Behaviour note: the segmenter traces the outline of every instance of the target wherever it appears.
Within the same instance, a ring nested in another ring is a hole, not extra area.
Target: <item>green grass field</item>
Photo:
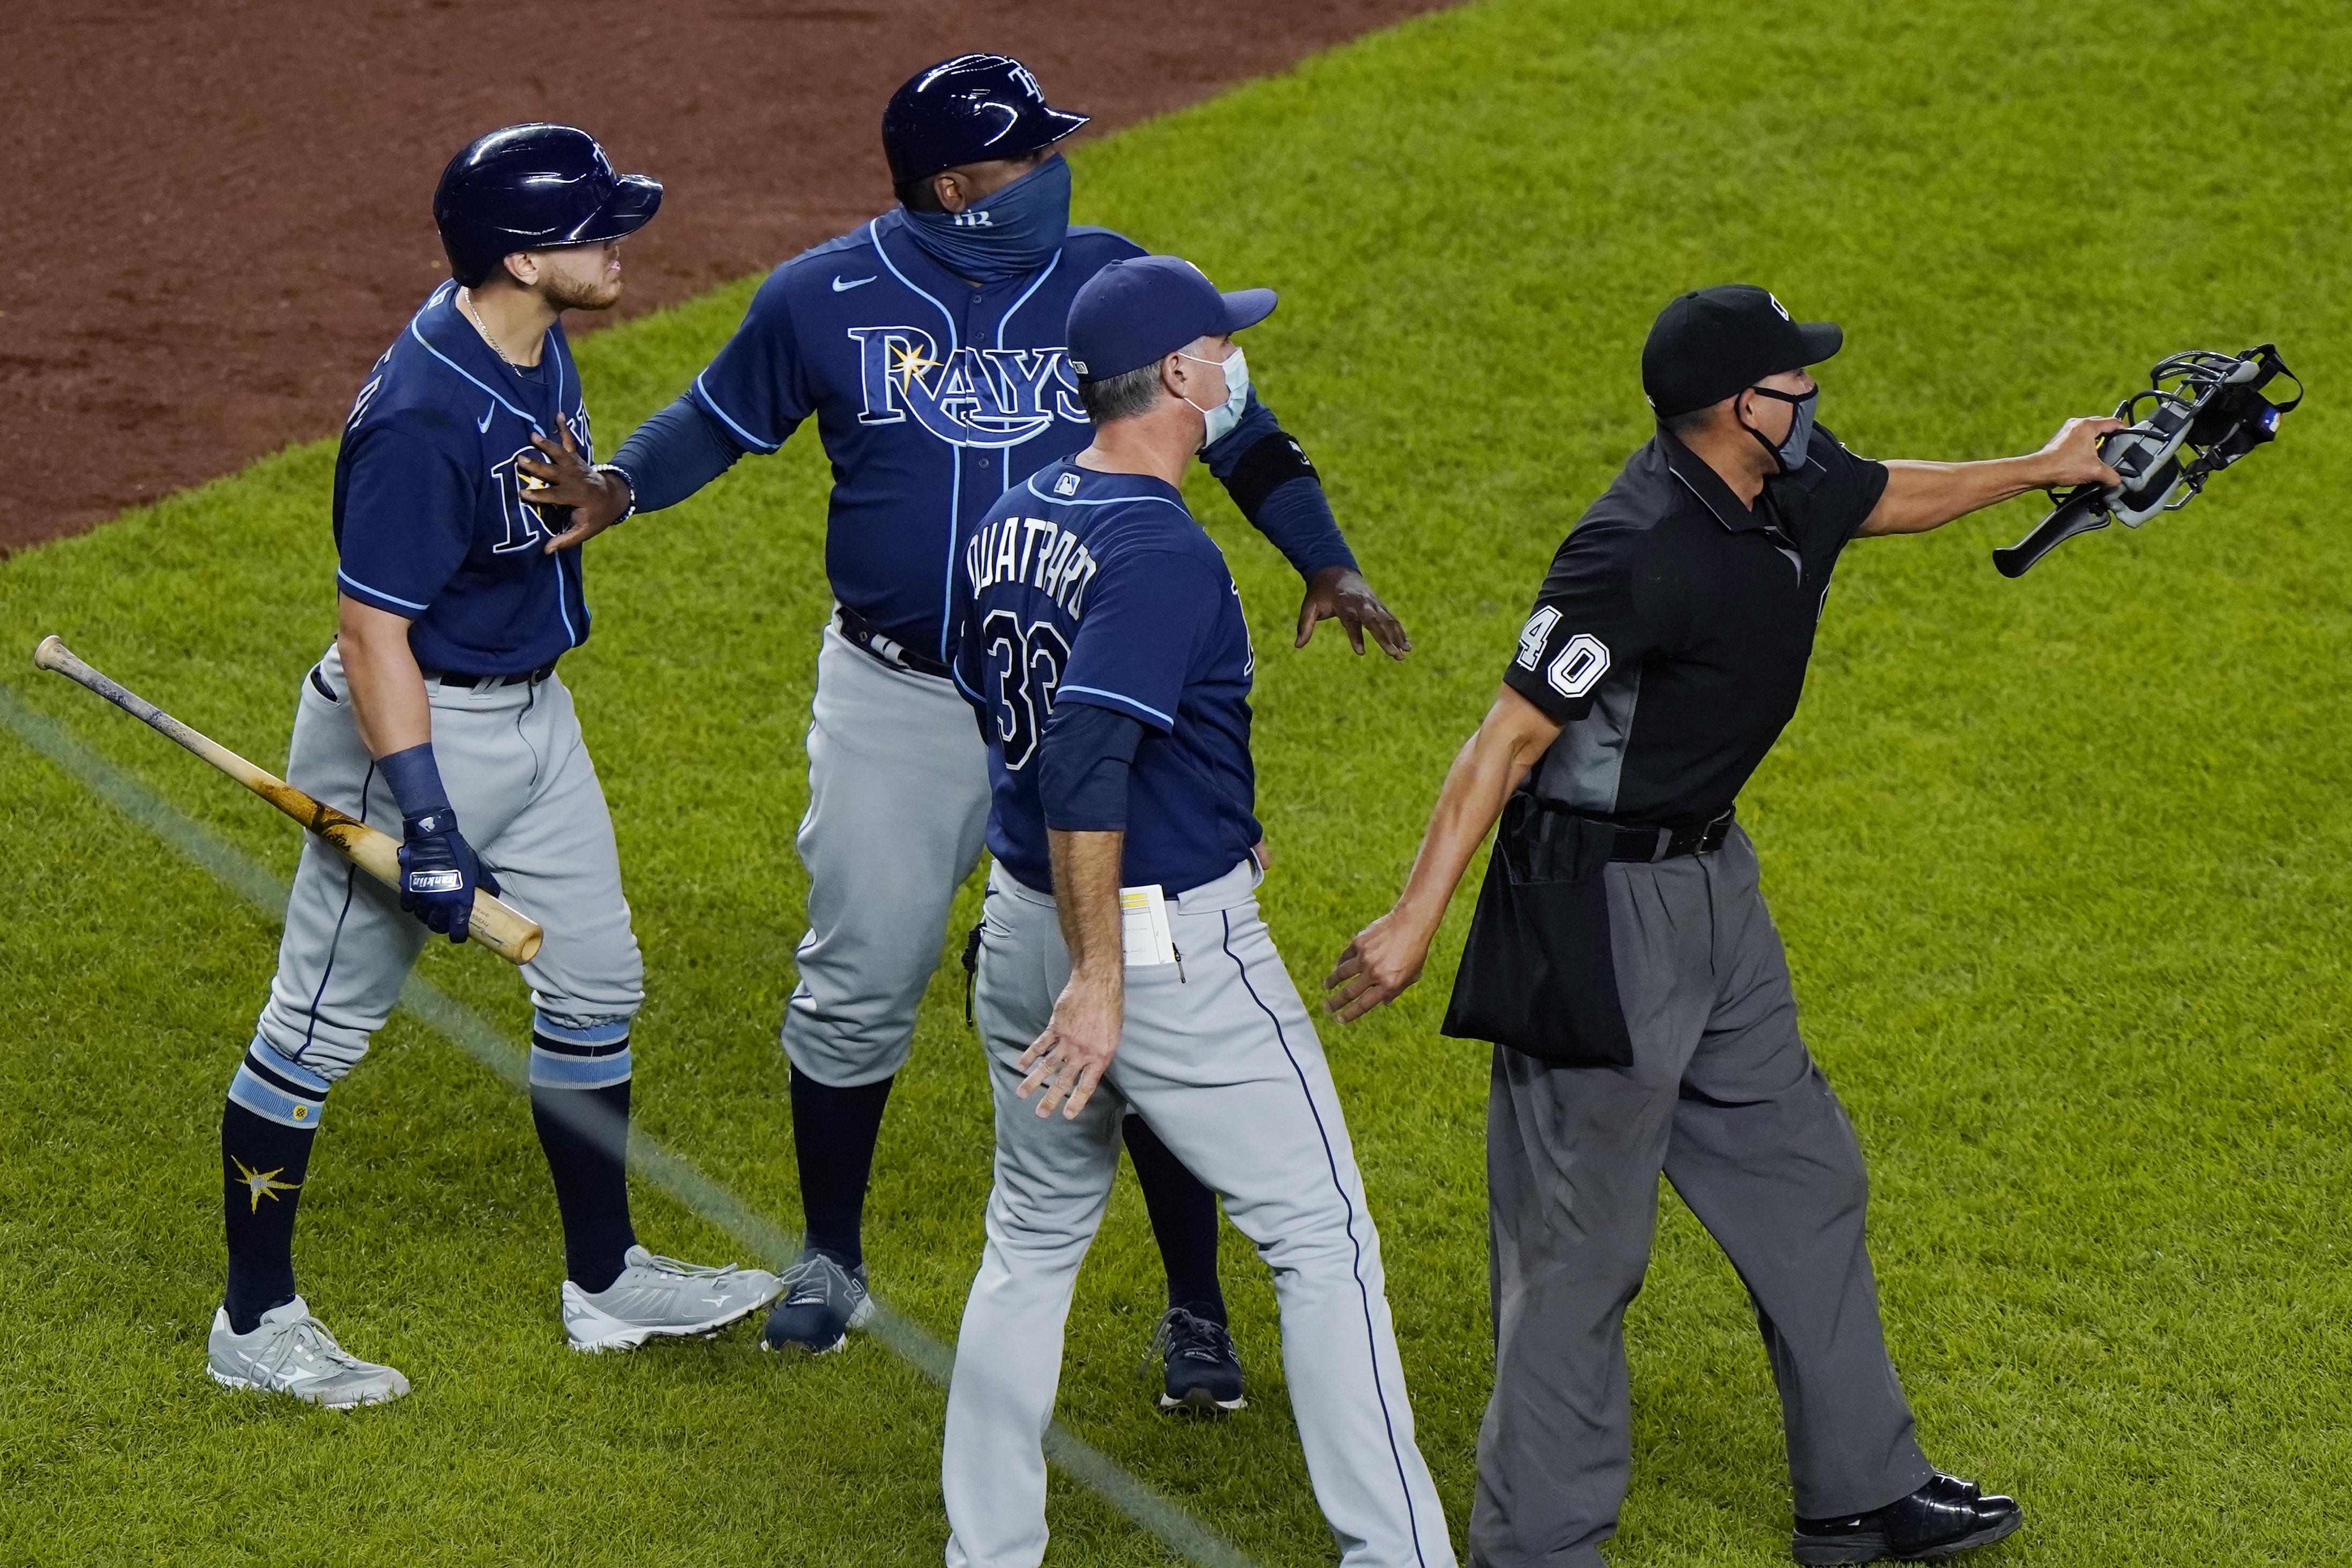
[[[2016,584],[1985,560],[2041,514],[2022,502],[1927,538],[1857,545],[1832,594],[1806,707],[1744,798],[1818,1054],[1853,1110],[1875,1175],[1874,1243],[1891,1339],[1933,1457],[2024,1497],[2029,1528],[1991,1559],[2037,1567],[2345,1562],[2352,1351],[2346,1040],[2352,549],[2338,517],[2352,436],[2332,392],[2352,380],[2352,268],[2342,216],[2352,117],[2352,13],[2330,0],[2107,11],[2000,0],[1866,8],[1826,0],[1484,0],[1081,150],[1077,213],[1286,299],[1248,345],[1261,387],[1315,453],[1361,557],[1416,637],[1409,665],[1286,648],[1296,580],[1208,482],[1192,498],[1232,558],[1258,635],[1262,810],[1281,860],[1264,900],[1302,986],[1395,891],[1446,759],[1483,710],[1556,542],[1647,429],[1634,365],[1650,315],[1679,288],[1746,278],[1847,327],[1849,350],[1824,373],[1823,420],[1867,454],[1982,458],[2037,446],[2065,415],[2103,411],[2164,352],[2277,340],[2316,392],[2281,440],[2179,518],[2074,542]],[[0,1563],[915,1563],[938,1562],[940,1390],[872,1341],[817,1363],[759,1356],[752,1333],[592,1361],[562,1347],[552,1196],[519,1096],[406,1015],[335,1098],[297,1243],[307,1296],[351,1346],[414,1377],[410,1400],[341,1417],[220,1393],[201,1368],[220,1268],[216,1117],[274,961],[276,926],[12,736],[0,742]],[[594,641],[566,663],[613,805],[651,982],[638,1037],[640,1125],[771,1216],[796,1216],[778,1020],[803,889],[792,845],[822,581],[823,461],[811,432],[671,513],[635,521],[593,546]],[[300,674],[331,633],[331,444],[317,444],[0,565],[0,649],[57,631],[100,666],[257,760],[282,759]],[[1489,1364],[1482,1181],[1483,1051],[1436,1037],[1451,952],[1415,994],[1328,1042],[1381,1226],[1423,1438],[1460,1538]],[[1614,1561],[1654,1567],[1785,1562],[1786,1491],[1770,1384],[1736,1278],[1673,1201],[1633,1325],[1637,1471]],[[1269,1286],[1237,1237],[1226,1265],[1255,1403],[1218,1429],[1163,1424],[1139,1380],[1157,1277],[1139,1201],[1124,1183],[1073,1312],[1063,1420],[1265,1565],[1328,1562],[1282,1391]],[[978,1258],[989,1140],[983,1086],[951,966],[942,969],[886,1132],[867,1241],[878,1291],[946,1339]],[[5,689],[283,877],[298,847],[286,822],[90,699],[16,663]],[[736,322],[749,283],[588,340],[580,355],[604,445],[674,394]],[[1167,1554],[1091,1491],[1056,1487],[1056,1563],[1136,1564]],[[504,964],[440,949],[424,972],[522,1039],[527,1003]],[[638,1223],[656,1248],[714,1260],[742,1249],[651,1192]]]

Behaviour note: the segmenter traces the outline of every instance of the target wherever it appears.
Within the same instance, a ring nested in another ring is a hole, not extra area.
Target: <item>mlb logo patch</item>
[[[1055,485],[1055,493],[1059,496],[1067,497],[1075,495],[1079,483],[1079,477],[1074,472],[1066,472],[1057,479]]]

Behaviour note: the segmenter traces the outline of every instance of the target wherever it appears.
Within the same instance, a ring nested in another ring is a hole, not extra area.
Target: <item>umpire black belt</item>
[[[1651,862],[1712,852],[1723,845],[1732,826],[1734,812],[1729,810],[1709,822],[1679,828],[1649,828],[1616,826],[1610,859],[1620,862]]]
[[[482,674],[422,668],[420,673],[425,680],[436,680],[446,687],[469,687],[478,690],[481,689],[527,684],[535,686],[551,677],[556,667],[553,660],[533,669],[504,674]]]
[[[844,637],[852,644],[877,660],[891,667],[942,679],[950,678],[948,665],[920,654],[894,640],[866,617],[845,605],[836,608],[836,622]]]
[[[1730,810],[1707,822],[1681,828],[1626,826],[1589,817],[1520,792],[1507,803],[1496,844],[1517,882],[1580,881],[1609,861],[1647,863],[1712,852],[1726,841],[1734,818]]]

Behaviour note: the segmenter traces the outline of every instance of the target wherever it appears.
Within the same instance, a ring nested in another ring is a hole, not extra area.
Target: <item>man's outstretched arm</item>
[[[1890,460],[1884,463],[1889,477],[1885,490],[1857,532],[1860,537],[1926,532],[1969,513],[2040,489],[2069,487],[2084,483],[2117,484],[2120,477],[2097,457],[2098,439],[2125,426],[2110,416],[2069,419],[2045,447],[2036,453],[2008,458],[1965,463]]]

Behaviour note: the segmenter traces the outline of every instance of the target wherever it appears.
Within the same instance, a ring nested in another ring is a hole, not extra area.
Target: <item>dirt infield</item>
[[[482,130],[534,118],[577,121],[597,132],[621,166],[656,173],[669,187],[663,216],[631,248],[628,309],[640,311],[761,268],[869,216],[890,200],[876,129],[886,95],[914,68],[967,48],[1003,48],[1032,64],[1055,100],[1098,116],[1088,135],[1155,114],[1438,4],[1438,0],[1163,0],[1139,6],[1073,0],[949,8],[906,0],[832,5],[712,0],[583,0],[557,8],[461,8],[452,0],[322,6],[285,0],[81,0],[17,9],[0,25],[0,143],[14,148],[14,285],[0,301],[0,551],[85,528],[122,508],[225,472],[285,444],[331,432],[364,368],[446,268],[429,219],[429,191],[451,152]]]

